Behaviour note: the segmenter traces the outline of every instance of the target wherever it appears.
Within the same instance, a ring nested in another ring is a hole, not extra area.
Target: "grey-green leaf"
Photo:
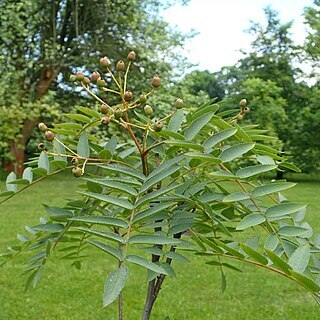
[[[279,204],[267,209],[266,214],[267,217],[270,218],[280,217],[288,214],[296,212],[302,209],[307,206],[305,204],[297,203],[282,203],[280,204]]]
[[[182,242],[178,239],[168,237],[160,235],[155,234],[152,234],[148,235],[135,235],[129,238],[129,243],[132,244],[150,244],[169,245],[177,245],[181,243]]]
[[[292,187],[296,185],[296,183],[286,182],[274,182],[276,183],[271,183],[261,186],[256,187],[252,192],[252,195],[255,197],[263,196],[274,193],[282,191]]]
[[[233,193],[227,196],[223,199],[223,202],[233,202],[245,200],[250,199],[250,195],[249,194],[242,191],[238,191],[238,192]]]
[[[27,167],[23,172],[22,179],[30,181],[28,182],[31,183],[32,183],[33,179],[33,172],[31,167]]]
[[[109,305],[116,299],[123,289],[124,287],[129,274],[128,268],[124,265],[122,264],[119,268],[110,273],[106,280],[104,287],[104,288],[103,308]]]
[[[310,257],[310,249],[309,244],[306,244],[302,246],[297,248],[292,254],[289,259],[288,263],[294,271],[298,272],[299,273],[303,273],[305,270],[308,264]]]
[[[187,140],[191,140],[196,137],[196,136],[199,132],[211,119],[214,113],[210,112],[208,113],[207,113],[198,118],[190,124],[190,125],[186,130],[184,135]]]
[[[277,168],[277,165],[254,165],[256,166],[251,166],[243,168],[237,171],[236,175],[243,179],[251,177],[255,175],[259,174],[273,170]]]
[[[127,222],[119,218],[103,216],[80,216],[82,217],[77,217],[71,218],[68,220],[75,221],[92,224],[107,225],[117,227],[127,228],[128,226]]]
[[[254,148],[255,144],[256,143],[243,143],[235,145],[223,150],[220,155],[220,159],[224,162],[229,162],[241,156],[249,151]]]
[[[11,184],[12,181],[13,183],[16,179],[16,174],[13,172],[12,172],[7,176],[6,181],[6,187],[8,191],[16,192],[17,190],[17,185],[15,184]]]
[[[214,146],[220,142],[232,136],[237,132],[237,128],[232,128],[230,129],[226,129],[216,134],[209,137],[203,144],[204,148],[207,149],[208,149]]]
[[[236,229],[237,230],[243,230],[250,227],[258,225],[264,222],[265,221],[265,217],[262,214],[258,213],[253,213],[244,217],[237,226]]]
[[[89,144],[87,135],[86,131],[83,131],[79,138],[79,140],[77,146],[77,154],[82,157],[89,157],[90,153]]]
[[[303,228],[304,227],[292,226],[283,226],[278,230],[278,234],[279,234],[282,236],[300,236],[306,233],[309,229]]]
[[[125,199],[112,196],[109,196],[98,193],[86,192],[78,192],[83,195],[88,196],[95,199],[100,200],[107,203],[113,204],[115,205],[126,209],[130,209],[130,210],[134,208],[132,204],[127,200]]]
[[[46,170],[47,173],[49,173],[50,169],[48,155],[43,151],[42,151],[39,157],[38,162],[38,168],[42,168]]]
[[[180,128],[184,118],[184,113],[181,109],[177,111],[171,118],[167,129],[174,132],[177,132]]]
[[[136,255],[129,255],[126,257],[126,261],[139,265],[147,269],[155,272],[159,274],[163,274],[168,275],[167,271],[163,268],[160,266],[144,258]]]

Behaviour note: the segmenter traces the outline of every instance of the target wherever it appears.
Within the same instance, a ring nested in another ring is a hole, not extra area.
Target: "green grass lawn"
[[[220,276],[215,268],[206,264],[198,256],[188,255],[192,262],[188,264],[176,262],[174,266],[177,274],[177,278],[168,278],[164,283],[154,309],[153,319],[164,319],[168,315],[171,320],[236,319],[293,320],[298,319],[311,320],[320,319],[320,309],[309,294],[296,284],[277,275],[248,265],[243,265],[244,273],[234,272],[226,270],[228,285],[224,295],[220,289]],[[85,261],[80,271],[70,267],[70,262],[54,258],[48,263],[41,280],[36,289],[32,289],[25,293],[23,290],[25,278],[20,276],[26,256],[21,256],[0,268],[0,320],[30,319],[61,320],[77,320],[116,319],[116,302],[106,309],[102,309],[102,296],[104,281],[109,272],[116,268],[113,260],[93,248],[89,252],[89,259]],[[16,233],[24,233],[24,225],[35,225],[44,213],[41,204],[61,205],[67,198],[74,195],[76,185],[80,181],[72,177],[67,181],[58,177],[52,177],[22,193],[15,198],[0,206],[0,251],[4,251],[7,245],[16,242]],[[147,285],[145,269],[132,266],[128,284],[124,291],[124,319],[129,320],[140,319]],[[319,215],[320,211],[320,183],[316,181],[301,182],[296,187],[284,193],[291,200],[309,203],[307,219],[313,225],[316,233],[320,231]]]

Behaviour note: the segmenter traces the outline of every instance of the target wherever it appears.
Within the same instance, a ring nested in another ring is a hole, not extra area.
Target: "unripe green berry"
[[[151,83],[154,88],[158,88],[160,85],[161,80],[160,79],[157,75],[154,75],[152,79]]]
[[[124,94],[124,100],[127,101],[127,102],[132,100],[133,98],[133,93],[130,91],[126,91]]]
[[[43,143],[39,143],[38,145],[38,149],[41,151],[45,150],[45,144]]]
[[[123,115],[123,111],[119,108],[116,108],[114,111],[114,116],[117,120],[118,119]]]
[[[100,109],[101,113],[106,114],[108,113],[109,109],[109,108],[106,104],[102,104],[100,107]]]
[[[79,70],[76,74],[76,80],[79,81],[83,81],[84,77],[83,73],[80,71]]]
[[[244,113],[249,113],[250,112],[250,108],[249,107],[245,107],[243,110]]]
[[[51,142],[52,141],[53,141],[55,136],[53,132],[49,130],[45,131],[45,138],[46,140]]]
[[[106,115],[101,118],[101,123],[104,125],[106,125],[110,123],[110,117]]]
[[[106,83],[105,84],[105,80],[104,80],[100,78],[99,78],[96,83],[98,83],[96,84],[100,87],[104,87]]]
[[[95,83],[101,76],[100,76],[99,72],[95,71],[91,74],[91,81]]]
[[[38,124],[38,127],[41,132],[44,132],[48,130],[47,126],[46,125],[46,124],[41,122],[41,123]]]
[[[122,71],[124,69],[125,65],[125,64],[123,60],[119,60],[116,65],[116,70],[118,71]]]
[[[240,107],[245,107],[247,103],[247,100],[246,99],[242,99],[242,101],[241,99],[239,103]]]
[[[100,59],[100,64],[104,67],[109,67],[111,63],[109,59],[106,57],[104,57]]]
[[[70,75],[70,78],[69,78],[71,82],[75,82],[77,79],[76,75]]]
[[[90,79],[88,77],[84,77],[83,82],[85,85],[89,85],[90,83]]]
[[[81,177],[83,174],[82,169],[78,167],[74,167],[72,170],[72,172],[73,176],[77,177]]]
[[[184,103],[184,101],[180,98],[179,97],[176,101],[174,107],[175,105],[176,109],[181,109],[183,107]]]
[[[163,125],[161,121],[158,121],[154,123],[152,127],[152,128],[155,132],[159,132],[162,131],[163,127]]]
[[[139,102],[143,104],[144,102],[145,104],[147,100],[147,96],[144,94],[142,94],[139,99]]]
[[[150,116],[153,112],[153,110],[151,106],[150,105],[146,105],[144,108],[144,111],[146,115]]]
[[[134,51],[132,51],[130,52],[129,53],[127,57],[129,59],[127,60],[134,61],[136,57],[136,55]]]

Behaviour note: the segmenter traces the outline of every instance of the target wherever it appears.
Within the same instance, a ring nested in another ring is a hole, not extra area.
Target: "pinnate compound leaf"
[[[116,299],[123,289],[124,287],[129,274],[129,270],[126,266],[122,264],[120,267],[109,274],[106,280],[104,287],[103,307],[105,307],[111,304]]]
[[[126,261],[139,265],[147,269],[155,272],[159,274],[163,274],[168,275],[167,271],[163,268],[160,266],[144,258],[136,255],[129,255],[126,257]]]
[[[235,145],[223,150],[220,155],[220,159],[224,162],[229,162],[241,156],[249,151],[254,148],[255,144],[256,143],[243,143]]]
[[[299,273],[303,273],[305,270],[309,262],[310,256],[310,248],[309,244],[306,244],[299,247],[291,254],[288,263],[293,270]]]
[[[273,170],[277,168],[277,165],[254,165],[256,166],[251,166],[244,168],[240,169],[235,175],[243,179],[251,177],[255,175],[259,174]]]
[[[276,183],[271,183],[261,186],[257,187],[252,191],[252,195],[255,197],[263,196],[278,192],[282,191],[295,186],[296,184],[297,183],[285,182],[274,182]]]
[[[264,222],[265,221],[265,217],[262,214],[258,213],[253,213],[244,217],[237,226],[236,229],[237,230],[243,230],[250,227],[258,225]]]
[[[297,203],[282,203],[271,207],[266,210],[266,214],[267,218],[272,218],[279,217],[292,213],[296,212],[306,207],[306,205],[305,204]]]
[[[89,144],[87,135],[86,131],[83,131],[79,138],[77,146],[77,154],[82,157],[89,157],[90,153]]]
[[[13,172],[12,172],[7,176],[6,181],[6,187],[9,192],[16,192],[17,190],[17,186],[16,184],[12,184],[12,182],[16,181],[16,174]]]

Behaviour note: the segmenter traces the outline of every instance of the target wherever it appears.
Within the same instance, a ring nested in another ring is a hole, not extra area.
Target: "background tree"
[[[54,105],[51,98],[54,94],[47,95],[51,87],[55,91],[63,92],[64,106],[68,106],[70,102],[67,98],[69,91],[65,81],[76,66],[83,70],[93,69],[93,63],[99,56],[107,54],[111,61],[115,56],[122,57],[134,46],[140,61],[133,71],[138,79],[152,78],[152,72],[161,73],[164,80],[168,71],[172,69],[171,61],[177,61],[176,71],[183,65],[172,49],[182,44],[184,37],[180,34],[171,30],[166,22],[161,19],[159,13],[165,6],[170,6],[172,2],[168,1],[118,0],[114,1],[82,0],[77,1],[69,0],[34,1],[26,0],[15,1],[1,0],[0,5],[1,20],[0,25],[0,91],[2,99],[0,103],[1,113],[7,116],[0,121],[0,134],[7,139],[8,143],[2,143],[1,147],[8,159],[13,160],[16,172],[21,172],[25,154],[25,149],[35,126],[39,121],[40,114],[48,115],[58,108],[58,104]],[[47,96],[46,100],[42,99]]]

